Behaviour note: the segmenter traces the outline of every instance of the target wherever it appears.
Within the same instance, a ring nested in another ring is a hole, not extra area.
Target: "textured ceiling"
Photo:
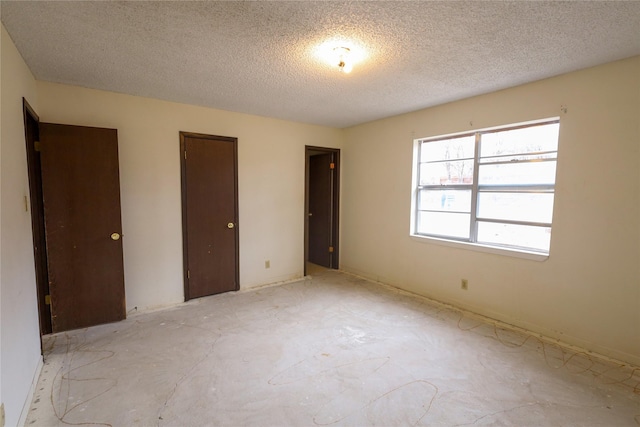
[[[640,1],[616,2],[448,2],[308,2],[248,2],[38,2],[0,1],[1,20],[37,79],[321,125],[345,127],[488,92],[640,54]],[[315,56],[316,47],[328,40],[365,50],[366,56],[349,75],[341,73]]]

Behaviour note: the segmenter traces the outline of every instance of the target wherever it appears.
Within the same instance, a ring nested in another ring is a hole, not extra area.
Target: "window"
[[[520,251],[548,254],[550,245],[556,171],[559,128],[559,119],[549,119],[544,121],[478,131],[472,133],[415,140],[416,150],[414,175],[415,181],[412,221],[412,234]]]

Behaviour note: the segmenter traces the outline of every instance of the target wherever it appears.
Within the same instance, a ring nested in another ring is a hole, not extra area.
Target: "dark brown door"
[[[236,290],[239,285],[239,264],[237,190],[237,139],[181,132],[183,212],[183,243],[185,278],[185,300]]]
[[[40,140],[44,210],[53,332],[68,330],[121,320],[126,317],[121,228],[117,130],[107,129],[40,123]]]
[[[336,248],[334,241],[334,193],[335,167],[334,152],[310,155],[308,166],[309,181],[308,186],[308,261],[329,268],[336,268],[337,264],[334,260],[334,256]]]

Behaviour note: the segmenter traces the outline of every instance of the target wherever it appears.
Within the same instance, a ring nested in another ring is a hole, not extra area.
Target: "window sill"
[[[474,251],[494,254],[513,257],[535,261],[544,261],[549,258],[549,254],[543,254],[521,250],[496,247],[475,243],[454,241],[426,236],[410,235],[411,239],[417,242],[451,247]]]

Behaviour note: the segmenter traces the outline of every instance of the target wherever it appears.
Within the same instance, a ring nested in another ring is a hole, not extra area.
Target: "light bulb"
[[[334,49],[334,53],[335,52],[337,56],[338,66],[341,72],[347,74],[351,72],[353,68],[353,65],[349,59],[350,49],[345,47],[338,47]]]

